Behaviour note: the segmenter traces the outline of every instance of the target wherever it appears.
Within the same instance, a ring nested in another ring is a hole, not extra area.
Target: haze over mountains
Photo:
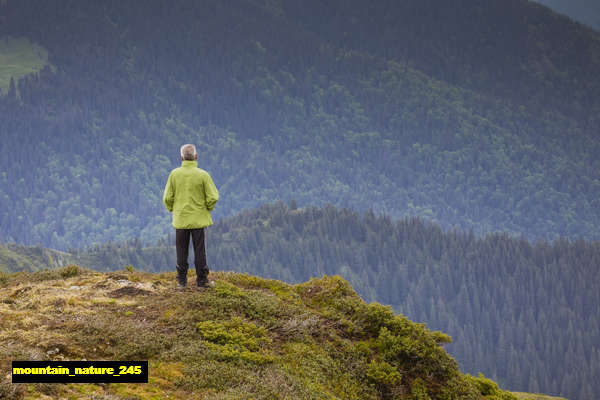
[[[371,248],[349,249],[333,239],[327,246],[309,241],[309,250],[321,255],[316,268],[293,246],[311,233],[300,224],[273,241],[271,260],[262,246],[295,211],[261,217],[261,208],[226,221],[218,254],[226,261],[225,269],[262,267],[257,273],[289,280],[301,279],[290,271],[311,275],[334,272],[345,274],[365,298],[382,299],[414,317],[460,334],[454,349],[468,368],[498,368],[491,373],[515,387],[569,394],[571,400],[596,398],[599,358],[596,278],[597,242],[559,240],[534,244],[500,235],[477,242],[478,235],[498,231],[534,240],[566,237],[600,241],[600,39],[597,32],[526,0],[410,0],[404,1],[234,0],[121,2],[114,0],[1,0],[0,5],[0,61],[10,60],[11,68],[0,68],[0,137],[0,243],[38,244],[62,250],[98,245],[105,258],[124,255],[106,243],[136,239],[122,246],[126,255],[152,263],[172,248],[146,247],[171,231],[170,218],[160,202],[168,171],[179,164],[179,145],[193,141],[200,151],[200,166],[211,173],[222,195],[215,214],[217,220],[277,199],[295,199],[300,207],[330,203],[360,211],[378,226],[370,231],[351,213],[340,220],[337,233],[358,234],[364,247],[368,231],[381,240]],[[418,216],[458,231],[446,234],[435,225],[400,241],[385,242],[387,222],[376,219],[369,209],[395,217]],[[499,267],[493,279],[485,272],[489,253]],[[365,264],[350,265],[346,257],[357,251]],[[0,255],[11,261],[21,257],[10,247]],[[249,232],[239,221],[266,223]],[[53,257],[62,254],[35,250],[36,258]],[[483,339],[471,347],[464,346],[463,337]],[[498,367],[515,365],[526,354],[533,358],[512,369]],[[359,272],[366,264],[371,268],[364,278]],[[229,243],[231,236],[245,239]]]
[[[540,3],[550,7],[557,12],[567,15],[575,20],[588,25],[596,30],[600,30],[600,3],[595,0],[535,0]]]
[[[0,214],[0,239],[63,249],[135,237],[152,242],[169,231],[169,217],[159,202],[166,175],[177,163],[180,144],[193,141],[199,146],[201,166],[210,171],[223,194],[216,218],[272,200],[296,198],[300,205],[335,204],[361,210],[369,208],[394,216],[415,215],[476,232],[505,231],[534,239],[564,236],[600,239],[600,153],[598,140],[600,43],[596,34],[539,5],[519,0],[481,2],[462,0],[457,4],[436,0],[399,2],[331,1],[182,1],[175,4],[120,2],[7,0],[0,5],[1,36],[25,37],[47,50],[50,67],[17,82],[0,103],[2,141]]]

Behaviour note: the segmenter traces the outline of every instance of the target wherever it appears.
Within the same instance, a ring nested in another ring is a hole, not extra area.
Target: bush
[[[486,400],[517,400],[517,398],[509,392],[503,391],[499,388],[497,383],[487,378],[486,378],[481,372],[477,378],[470,375],[466,375],[476,387]]]
[[[76,276],[81,274],[82,270],[79,266],[75,265],[68,265],[58,270],[59,273],[62,278],[68,278]]]
[[[230,321],[222,322],[210,321],[206,321],[197,323],[196,327],[201,336],[208,342],[208,347],[211,351],[213,358],[223,361],[232,361],[241,360],[250,363],[260,365],[273,362],[274,358],[263,351],[261,353],[261,346],[271,342],[269,338],[265,336],[266,331],[264,328],[235,317]]]
[[[364,307],[358,312],[357,318],[361,320],[361,324],[365,332],[373,335],[377,335],[382,327],[387,326],[394,320],[395,316],[391,306],[385,306],[376,302],[372,302]]]
[[[453,371],[457,369],[456,362],[433,340],[431,336],[424,331],[422,332],[417,328],[407,334],[394,334],[389,328],[381,327],[379,335],[375,341],[374,344],[386,361],[394,365],[402,366],[403,370],[414,375],[428,375],[440,380],[445,380],[449,379]]]
[[[264,343],[269,340],[265,336],[265,329],[249,322],[245,322],[239,318],[233,318],[232,320],[222,323],[214,321],[206,321],[197,323],[196,327],[201,336],[206,340],[221,345],[234,345],[242,349],[253,351],[259,350],[259,343]]]
[[[4,273],[0,271],[0,286],[1,286],[5,285],[8,281],[8,276]]]
[[[367,367],[366,376],[369,382],[375,385],[375,387],[384,398],[389,397],[389,395],[392,391],[394,387],[400,384],[402,376],[395,367],[384,361],[377,361],[373,360]]]
[[[241,315],[251,320],[258,321],[266,325],[271,325],[280,320],[283,314],[289,313],[288,306],[277,297],[262,291],[253,291],[241,289],[236,286],[224,281],[217,281],[214,290],[196,301],[195,307],[207,307],[210,314],[203,314],[202,319],[219,319],[226,318],[231,315]]]
[[[420,378],[417,378],[412,382],[411,387],[411,396],[412,394],[411,400],[431,400],[431,399],[427,392],[427,388],[424,381]]]
[[[452,338],[448,335],[442,332],[438,331],[434,331],[433,333],[432,331],[432,336],[436,343],[441,344],[451,343],[452,342]]]
[[[30,282],[33,281],[41,282],[43,281],[61,279],[65,279],[79,275],[83,273],[83,269],[76,265],[69,265],[64,267],[55,269],[45,269],[37,271],[33,273],[21,272],[16,274],[21,280]]]

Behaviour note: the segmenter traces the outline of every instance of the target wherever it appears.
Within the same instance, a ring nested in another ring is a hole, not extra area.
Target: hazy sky
[[[538,2],[548,6],[560,13],[565,14],[578,21],[593,27],[597,30],[600,30],[600,0],[535,0]]]

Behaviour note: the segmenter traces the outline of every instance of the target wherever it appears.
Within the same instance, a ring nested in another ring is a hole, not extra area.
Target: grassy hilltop
[[[294,285],[232,272],[212,272],[211,277],[216,283],[215,288],[198,292],[189,289],[182,293],[174,289],[174,273],[151,274],[132,271],[100,273],[70,266],[59,269],[0,275],[0,398],[67,398],[130,399],[134,398],[225,399],[517,399],[511,394],[500,390],[494,382],[483,377],[476,378],[460,373],[456,363],[440,346],[451,338],[439,332],[433,332],[377,303],[365,304],[345,280],[337,276],[325,277]],[[83,360],[150,360],[149,384],[53,384],[14,385],[10,383],[10,360]]]

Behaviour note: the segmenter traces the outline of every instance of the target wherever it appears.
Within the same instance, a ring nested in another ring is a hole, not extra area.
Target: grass
[[[11,77],[13,77],[16,85],[18,79],[24,76],[38,71],[48,64],[48,54],[46,49],[24,38],[4,37],[0,39],[0,94],[6,94],[8,91]]]
[[[176,291],[174,272],[154,274],[129,269],[110,273],[101,273],[73,266],[51,270],[5,274],[0,289],[0,397],[11,399],[48,398],[87,399],[354,399],[374,400],[449,399],[480,400],[485,393],[487,399],[517,399],[484,377],[474,378],[461,374],[454,361],[439,345],[446,339],[376,303],[365,304],[346,281],[339,277],[324,277],[296,285],[229,272],[211,272],[210,279],[216,281],[213,289]],[[51,384],[10,385],[10,360],[149,360],[149,384]]]
[[[540,394],[536,394],[517,392],[511,392],[520,400],[567,400],[561,397],[557,397]]]

